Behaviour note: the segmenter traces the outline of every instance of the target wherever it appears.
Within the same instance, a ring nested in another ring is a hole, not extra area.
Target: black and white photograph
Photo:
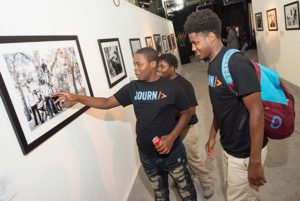
[[[300,29],[299,14],[299,2],[297,1],[295,2],[294,2],[284,5],[284,9],[285,23],[286,30],[293,30]]]
[[[158,54],[162,54],[163,52],[162,46],[162,42],[160,34],[155,34],[153,35],[155,46],[156,51],[157,49]]]
[[[263,31],[263,24],[262,13],[260,12],[255,14],[256,29],[258,31]]]
[[[277,17],[276,8],[272,9],[266,11],[267,16],[268,30],[271,31],[276,31],[278,30],[278,26]]]
[[[131,38],[130,40],[129,38],[130,48],[131,46],[132,55],[133,55],[135,54],[137,50],[141,49],[141,42],[139,38]]]
[[[149,37],[145,37],[145,42],[147,47],[150,47],[155,49],[152,38],[150,35]]]
[[[164,35],[162,36],[162,40],[164,51],[165,53],[169,51],[169,47],[166,35]]]
[[[77,36],[24,36],[8,37],[2,36],[0,39],[0,67],[1,77],[0,82],[1,96],[11,120],[24,154],[27,153],[51,136],[82,113],[88,108],[80,104],[69,105],[68,108],[63,108],[58,104],[55,103],[56,98],[51,96],[53,93],[61,91],[93,96],[80,48]]]
[[[118,38],[114,38],[110,39],[99,39],[98,42],[103,62],[108,82],[110,88],[111,88],[127,77],[127,75],[123,59],[120,43]]]

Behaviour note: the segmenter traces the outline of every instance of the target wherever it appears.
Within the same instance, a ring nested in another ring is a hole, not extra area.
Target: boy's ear
[[[157,68],[157,62],[156,61],[152,61],[150,62],[151,68],[155,69],[153,68]]]
[[[216,34],[212,32],[210,32],[207,34],[207,38],[209,43],[213,43],[216,39]]]

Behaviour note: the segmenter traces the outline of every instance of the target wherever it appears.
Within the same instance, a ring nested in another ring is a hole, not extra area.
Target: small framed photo
[[[130,48],[131,46],[132,55],[133,55],[135,54],[137,50],[141,49],[141,42],[139,38],[131,38],[130,40],[129,38]]]
[[[167,36],[165,35],[162,36],[162,41],[165,53],[169,51],[169,47],[167,39]]]
[[[0,93],[20,145],[24,154],[28,153],[75,119],[81,114],[89,108],[79,103],[70,104],[68,108],[63,108],[58,104],[55,103],[56,97],[51,96],[53,93],[61,91],[90,96],[94,96],[93,95],[77,36],[0,36]]]
[[[171,43],[172,45],[172,49],[176,49],[176,43],[174,34],[170,34]]]
[[[173,49],[171,41],[171,36],[169,35],[167,35],[168,45],[170,51]]]
[[[158,53],[158,54],[162,54],[163,52],[162,46],[162,42],[160,34],[154,34],[153,36],[156,49]]]
[[[121,81],[127,77],[126,69],[124,63],[121,49],[120,45],[119,40],[118,38],[114,38],[110,39],[99,39],[98,42],[106,74],[109,86],[111,88]]]
[[[277,19],[276,8],[272,9],[266,11],[267,16],[268,30],[271,31],[277,31],[278,29],[278,24]]]
[[[255,14],[256,29],[258,31],[263,31],[263,24],[262,13],[260,12]]]
[[[150,35],[149,37],[145,37],[146,46],[149,47],[153,48],[154,49],[155,49],[152,38]]]
[[[284,5],[284,9],[285,23],[286,30],[293,30],[300,29],[299,14],[299,2],[297,1],[295,2],[294,2]]]

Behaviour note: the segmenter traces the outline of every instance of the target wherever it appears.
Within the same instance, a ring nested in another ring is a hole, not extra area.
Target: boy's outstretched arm
[[[71,93],[65,92],[60,92],[52,94],[52,97],[57,97],[57,99],[55,102],[55,103],[59,103],[62,107],[64,103],[73,102],[78,102],[83,104],[87,106],[99,109],[108,109],[119,106],[120,105],[116,98],[113,96],[107,98],[99,97],[94,97],[79,95]]]

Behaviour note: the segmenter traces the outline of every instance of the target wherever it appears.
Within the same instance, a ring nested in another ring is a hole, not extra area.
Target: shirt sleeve
[[[198,104],[194,89],[191,83],[188,83],[188,86],[186,90],[187,90],[187,94],[189,98],[191,106],[194,107],[192,106],[197,106]]]
[[[235,54],[232,56],[232,60],[229,65],[231,65],[230,70],[234,84],[235,84],[235,90],[237,91],[238,95],[238,96],[242,96],[248,94],[256,92],[260,92],[260,84],[254,68],[251,62],[244,56],[240,54]]]
[[[192,106],[191,105],[190,102],[186,94],[180,86],[176,82],[177,86],[174,88],[176,89],[176,93],[175,104],[176,109],[180,112],[187,109]]]
[[[130,83],[129,83],[124,86],[118,91],[114,94],[115,99],[116,98],[120,105],[122,105],[124,107],[128,105],[132,104],[132,102],[130,96]]]

